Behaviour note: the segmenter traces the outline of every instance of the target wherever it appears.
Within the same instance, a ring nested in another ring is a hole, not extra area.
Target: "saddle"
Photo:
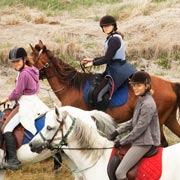
[[[21,145],[25,144],[23,142],[24,136],[27,139],[29,139],[29,141],[33,138],[29,136],[28,133],[26,133],[25,129],[20,123],[14,130],[13,132],[16,140],[16,144],[17,150]],[[1,116],[0,114],[0,127],[1,128],[9,114],[11,113],[14,108],[15,107],[11,108],[8,107],[4,109],[3,112],[0,112]],[[5,147],[3,140],[3,136],[1,130],[0,128],[0,136],[2,137],[0,138],[2,150],[3,149],[4,151]]]
[[[141,162],[141,159],[135,166],[131,168],[127,174],[127,176],[128,180],[135,180],[137,176],[138,172],[138,168]],[[126,145],[118,149],[114,149],[114,150],[113,154],[117,154],[115,155],[118,156],[120,160],[121,161],[126,153],[129,149],[132,146],[130,145]],[[152,146],[152,148],[142,157],[144,158],[148,158],[153,156],[157,154],[158,150],[158,147]]]
[[[109,103],[110,95],[112,94],[111,87],[110,88],[111,84],[110,82],[109,84],[110,79],[108,78],[104,78],[102,74],[96,74],[94,78],[91,83],[90,87],[88,91],[88,102],[90,106],[96,109],[100,110],[104,110],[108,107]],[[100,101],[98,101],[98,97],[101,91],[102,91],[102,100]],[[107,89],[104,93],[102,90],[106,85],[108,86],[108,91]]]
[[[112,158],[114,158],[112,162],[110,162],[114,164],[112,165],[113,164],[109,165],[112,167],[108,167],[108,174],[110,178],[111,179],[116,180],[115,173],[115,172],[117,168],[117,167],[123,158],[124,156],[131,146],[129,143],[128,145],[126,145],[118,149],[114,148],[111,154],[110,160]],[[127,176],[128,180],[135,180],[138,176],[138,170],[140,166],[142,161],[140,160],[137,164],[128,171]],[[151,157],[157,154],[158,150],[158,148],[154,146],[152,146],[152,148],[143,156],[142,160],[146,158],[147,158]]]
[[[109,107],[111,108],[121,106],[125,104],[127,102],[128,98],[128,81],[126,82],[115,91],[114,90],[114,82],[110,76],[105,76],[105,77],[101,74],[95,74],[92,80],[88,80],[85,85],[84,90],[83,97],[88,106],[94,109],[103,110],[103,111],[107,109]]]
[[[21,146],[23,141],[23,137],[25,133],[24,132],[24,127],[22,125],[18,125],[14,130],[13,134],[14,133],[17,145],[17,149]],[[0,122],[1,126],[0,124],[1,128],[2,126],[6,120],[6,119],[11,112],[14,108],[8,108],[10,107],[6,108],[2,111],[4,112],[1,112]],[[5,149],[4,143],[3,141],[3,137],[2,139],[2,148]]]

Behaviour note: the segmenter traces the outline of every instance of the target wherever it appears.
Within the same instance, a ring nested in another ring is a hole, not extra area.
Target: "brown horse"
[[[46,49],[46,46],[43,45],[42,41],[38,41],[40,42],[34,47],[30,44],[32,51],[32,58],[34,61],[35,65],[40,71],[40,77],[44,76],[47,79],[55,94],[61,102],[63,106],[68,105],[77,107],[86,110],[91,110],[85,102],[83,98],[83,91],[85,84],[88,79],[91,79],[94,74],[90,73],[86,73],[78,72],[77,70],[61,60],[53,56],[52,52]],[[157,105],[159,116],[160,121],[161,137],[163,146],[167,146],[168,144],[164,135],[163,130],[163,123],[175,134],[180,138],[180,126],[177,120],[176,115],[177,110],[180,105],[180,84],[172,82],[167,81],[155,76],[151,76],[152,80],[152,87],[154,91],[154,95],[153,96]],[[134,108],[136,101],[136,97],[133,92],[130,86],[128,88],[128,101],[124,105],[117,107],[112,108],[108,108],[106,112],[114,118],[117,123],[121,123],[129,120],[132,116]]]

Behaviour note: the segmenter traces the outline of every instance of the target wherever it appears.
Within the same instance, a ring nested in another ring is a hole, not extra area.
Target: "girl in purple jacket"
[[[5,142],[7,155],[6,160],[3,164],[4,168],[14,169],[18,169],[20,162],[17,158],[16,151],[16,141],[13,132],[14,128],[20,123],[24,126],[23,127],[35,135],[36,129],[34,124],[34,120],[39,116],[43,114],[50,109],[41,101],[37,95],[39,91],[40,86],[39,85],[39,71],[27,57],[27,54],[24,48],[20,47],[21,48],[16,48],[12,49],[9,53],[9,60],[12,64],[13,68],[18,71],[18,75],[16,81],[16,85],[12,92],[8,96],[1,100],[1,104],[5,103],[9,101],[16,101],[17,104],[15,109],[11,113],[6,120],[2,128],[2,130]]]

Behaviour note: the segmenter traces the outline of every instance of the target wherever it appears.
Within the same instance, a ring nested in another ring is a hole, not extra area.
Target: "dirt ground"
[[[61,15],[55,16],[53,17],[47,16],[42,12],[36,9],[24,8],[19,7],[12,8],[8,7],[4,9],[0,10],[0,52],[8,55],[8,51],[15,46],[21,46],[25,48],[30,52],[29,44],[36,45],[40,39],[47,45],[49,49],[58,50],[59,46],[59,42],[56,41],[64,32],[69,33],[74,33],[76,34],[86,41],[86,36],[90,37],[94,41],[96,42],[96,47],[92,47],[92,51],[88,52],[84,50],[85,54],[92,55],[102,52],[105,36],[99,27],[99,23],[95,20],[97,16],[100,17],[106,14],[110,6],[106,6],[96,9],[86,9],[86,11],[78,14],[70,14],[66,12]],[[127,34],[126,42],[127,48],[127,52],[131,52],[134,48],[153,45],[161,44],[165,47],[168,45],[180,45],[180,35],[179,31],[180,27],[180,4],[174,7],[165,8],[154,13],[149,16],[144,16],[140,15],[131,17],[123,21],[118,21],[118,26],[123,33]],[[143,59],[139,59],[138,64],[139,67],[146,67],[148,71],[154,74],[161,75],[168,80],[180,82],[180,66],[178,61],[174,61],[171,65],[171,69],[166,70],[156,64],[153,60],[147,61]],[[0,99],[8,95],[14,85],[14,80],[17,73],[12,69],[4,65],[0,67]],[[55,104],[53,103],[60,104],[59,100],[54,95],[46,80],[41,83],[41,89],[40,96],[51,108]],[[116,6],[120,6],[119,2]],[[70,176],[68,180],[72,179]]]

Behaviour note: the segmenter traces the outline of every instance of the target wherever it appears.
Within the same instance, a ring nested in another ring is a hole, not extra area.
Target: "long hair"
[[[32,67],[34,65],[34,61],[32,57],[30,56],[26,58],[25,64],[28,66]]]
[[[117,35],[118,33],[122,38],[123,40],[125,36],[123,32],[119,31],[116,31]]]

